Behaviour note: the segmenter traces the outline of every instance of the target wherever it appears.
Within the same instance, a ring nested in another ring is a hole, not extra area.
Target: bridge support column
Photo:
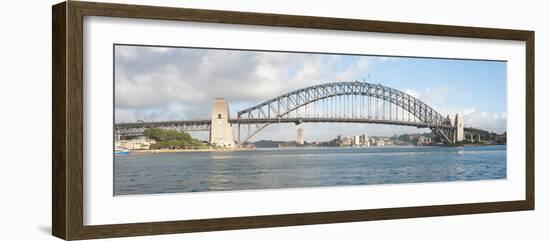
[[[228,104],[226,100],[222,98],[215,98],[212,109],[212,116],[210,134],[210,143],[218,147],[230,148],[234,148],[236,147],[233,135],[233,130],[231,125],[229,121],[230,118],[229,113],[229,108]]]
[[[241,127],[240,123],[236,125],[238,126],[237,131],[238,129],[237,136],[237,143],[239,148],[240,148],[242,143],[241,142],[241,136],[240,138],[241,132]]]
[[[448,131],[448,135],[450,143],[451,144],[457,143],[456,142],[456,137],[455,124],[456,118],[453,118],[448,115],[447,118],[449,122],[451,127]]]
[[[457,143],[457,132],[456,127],[452,129],[452,143]]]
[[[456,129],[454,126],[450,131],[450,138],[452,143],[456,143],[457,141]]]
[[[463,116],[460,114],[456,114],[455,119],[455,133],[456,135],[455,142],[460,142],[464,141],[464,131],[463,120]]]

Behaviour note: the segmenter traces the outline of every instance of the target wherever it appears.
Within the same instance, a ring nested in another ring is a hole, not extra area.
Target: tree
[[[156,128],[151,128],[153,129],[148,129],[144,131],[144,136],[145,136],[156,141],[156,143],[150,146],[153,149],[164,149],[168,148],[170,149],[175,148],[179,149],[203,147],[208,145],[205,144],[196,139],[192,138],[188,133],[171,130],[167,130]]]

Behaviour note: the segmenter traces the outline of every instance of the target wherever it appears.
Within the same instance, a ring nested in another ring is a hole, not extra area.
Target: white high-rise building
[[[359,146],[361,145],[360,136],[356,135],[354,137],[353,135],[352,144],[354,146]]]
[[[368,134],[367,133],[363,133],[365,134],[361,135],[360,140],[361,145],[364,146],[370,146]]]
[[[297,131],[297,143],[301,145],[305,144],[304,143],[304,132],[303,128],[299,128]]]

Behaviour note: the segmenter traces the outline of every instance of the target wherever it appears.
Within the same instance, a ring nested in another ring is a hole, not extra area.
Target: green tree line
[[[172,130],[167,130],[154,128],[152,129],[148,129],[144,131],[144,136],[145,136],[156,141],[156,143],[151,145],[151,149],[165,149],[169,148],[171,149],[175,148],[180,149],[197,148],[210,146],[198,140],[191,137],[188,133]]]

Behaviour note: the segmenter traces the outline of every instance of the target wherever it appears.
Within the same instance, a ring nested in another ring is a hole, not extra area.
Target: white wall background
[[[126,238],[120,240],[287,240],[418,240],[548,240],[550,236],[547,226],[550,221],[550,164],[546,161],[549,151],[544,147],[550,143],[544,139],[550,132],[543,122],[550,114],[544,103],[550,101],[549,95],[544,93],[549,87],[550,71],[546,66],[550,66],[550,16],[545,1],[524,0],[512,2],[467,0],[449,2],[432,0],[402,1],[386,0],[373,2],[344,0],[322,2],[313,0],[248,1],[244,0],[228,1],[205,0],[201,1],[143,1],[136,0],[124,2],[139,3],[154,2],[193,8],[201,8],[354,18],[489,27],[536,30],[536,149],[536,210],[528,212],[503,213],[337,224],[202,233]],[[49,234],[51,229],[51,71],[51,5],[58,1],[10,1],[3,4],[0,14],[0,67],[0,191],[0,240],[57,240]]]

